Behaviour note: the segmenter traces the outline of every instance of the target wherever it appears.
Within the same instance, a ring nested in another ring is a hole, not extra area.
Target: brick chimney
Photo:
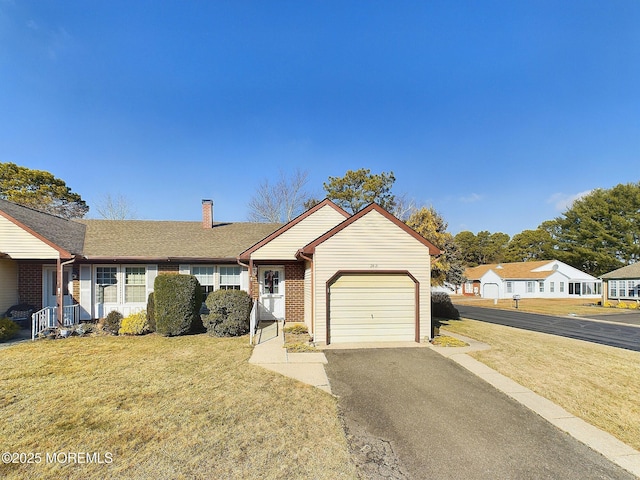
[[[213,212],[213,200],[207,199],[202,199],[202,227],[205,229],[211,229],[213,226],[213,219],[214,221]]]

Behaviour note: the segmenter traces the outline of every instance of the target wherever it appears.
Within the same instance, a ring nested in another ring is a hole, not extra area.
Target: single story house
[[[598,298],[601,294],[601,281],[594,277],[575,268],[557,260],[536,261],[490,264],[468,268],[465,272],[466,282],[462,286],[462,294],[469,296],[478,296],[491,299],[512,298],[517,294],[522,298],[571,298],[575,297]]]
[[[286,224],[213,222],[213,201],[202,200],[202,222],[115,220],[67,220],[0,199],[0,311],[16,303],[33,305],[37,309],[50,309],[58,319],[74,316],[81,320],[101,319],[115,309],[125,315],[144,309],[157,274],[186,273],[197,277],[205,293],[221,289],[243,289],[256,301],[258,320],[305,321],[318,344],[327,343],[402,340],[418,341],[431,335],[430,292],[430,256],[441,253],[435,246],[376,204],[372,204],[352,216],[327,199]]]
[[[610,300],[627,301],[640,301],[640,261],[605,274],[601,276],[603,283],[602,295],[603,303]]]

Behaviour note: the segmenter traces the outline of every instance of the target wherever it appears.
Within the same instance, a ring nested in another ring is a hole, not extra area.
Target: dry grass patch
[[[566,315],[573,314],[581,316],[623,313],[625,312],[614,308],[607,308],[597,305],[598,299],[544,299],[524,298],[519,301],[519,306],[518,310],[526,312],[555,315]],[[476,297],[456,296],[451,296],[453,304],[515,310],[513,299],[501,299],[495,304],[493,299],[485,299]]]
[[[283,330],[284,336],[284,348],[286,348],[288,353],[296,353],[315,352],[319,351],[310,342],[310,337],[307,326],[302,323],[293,323],[285,326]]]
[[[431,342],[434,346],[449,347],[464,347],[469,345],[467,343],[459,339],[450,336],[444,335],[437,335]]]
[[[114,456],[111,464],[26,465],[0,464],[0,478],[62,478],[77,479],[135,478],[353,478],[355,474],[337,414],[336,400],[323,392],[247,363],[251,351],[247,338],[216,338],[203,335],[167,338],[155,335],[142,337],[94,337],[20,344],[0,351],[1,412],[0,437],[3,451],[28,452],[109,452]]]
[[[446,330],[473,338],[491,345],[491,350],[470,353],[473,357],[564,408],[571,413],[608,432],[633,448],[640,449],[640,381],[640,353],[557,336],[517,329],[509,327],[465,319],[461,321],[449,321]]]

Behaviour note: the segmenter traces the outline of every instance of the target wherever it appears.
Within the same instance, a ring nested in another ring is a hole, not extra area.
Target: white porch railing
[[[54,328],[59,327],[57,320],[57,307],[46,307],[41,310],[32,314],[32,341],[36,338],[39,333],[48,328]],[[63,315],[62,326],[69,327],[79,323],[79,305],[76,305],[63,306]]]
[[[258,302],[256,299],[253,303],[253,306],[250,315],[250,345],[253,345],[253,339],[257,329],[257,322]]]

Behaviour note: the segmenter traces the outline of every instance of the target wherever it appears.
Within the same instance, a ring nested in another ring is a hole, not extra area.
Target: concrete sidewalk
[[[442,347],[430,346],[433,350],[454,361],[484,380],[499,390],[539,415],[555,426],[634,475],[640,478],[640,452],[625,444],[610,434],[599,429],[571,414],[559,406],[508,378],[468,355],[467,352],[489,349],[490,346],[472,339],[454,333],[441,331],[446,335],[463,340],[468,343],[469,347]]]
[[[256,365],[321,389],[331,394],[331,390],[324,366],[327,362],[325,355],[321,352],[288,353],[284,347],[284,338],[281,327],[275,324],[261,330],[255,338],[259,343],[255,346],[249,363]]]

